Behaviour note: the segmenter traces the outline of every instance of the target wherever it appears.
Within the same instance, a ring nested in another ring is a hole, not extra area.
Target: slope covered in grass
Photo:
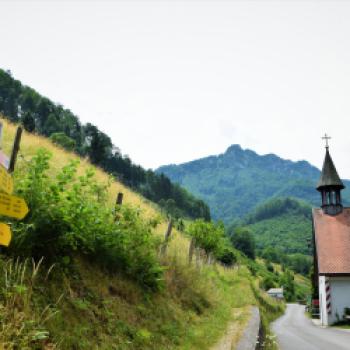
[[[219,339],[232,317],[232,309],[246,310],[247,306],[258,302],[251,288],[252,276],[246,268],[228,269],[217,265],[205,265],[203,259],[189,266],[188,259],[189,239],[183,234],[174,229],[166,255],[159,255],[159,249],[167,224],[167,219],[156,206],[133,192],[98,169],[94,168],[86,161],[53,145],[47,139],[24,132],[15,177],[15,192],[27,199],[31,212],[21,223],[5,219],[12,225],[13,239],[10,248],[3,251],[0,264],[5,273],[1,275],[0,292],[0,344],[7,349],[194,349],[207,349]],[[9,154],[16,127],[4,122],[3,150]],[[122,207],[115,211],[114,203],[118,191],[123,192],[125,201]],[[238,329],[244,326],[244,318],[236,320]],[[52,157],[45,151],[37,151],[44,148],[50,152]],[[41,261],[40,254],[46,256]]]

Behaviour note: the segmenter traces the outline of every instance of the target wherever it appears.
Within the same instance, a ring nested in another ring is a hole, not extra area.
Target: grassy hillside
[[[271,300],[264,301],[261,291],[251,287],[256,279],[244,265],[239,269],[227,269],[218,265],[188,264],[189,239],[183,234],[174,229],[166,256],[160,256],[157,252],[167,225],[167,220],[156,206],[133,192],[98,169],[89,177],[91,165],[85,160],[81,160],[77,170],[79,177],[74,177],[72,166],[65,167],[68,163],[78,159],[75,155],[53,145],[47,139],[24,132],[15,178],[15,190],[25,197],[30,205],[31,212],[23,222],[18,223],[5,219],[12,225],[13,241],[9,249],[3,249],[0,264],[5,273],[1,275],[0,292],[0,343],[3,348],[12,349],[209,349],[223,333],[229,321],[237,320],[237,340],[247,319],[248,305],[259,304],[270,315],[277,315],[284,308]],[[5,131],[3,145],[5,152],[9,154],[16,127],[4,121]],[[111,220],[116,196],[119,191],[124,193],[125,202],[116,223]],[[47,167],[44,153],[39,157],[37,151],[43,147],[50,151],[52,156]],[[32,261],[32,253],[42,253],[47,257],[41,261],[39,255]],[[106,184],[107,196],[103,197],[103,187],[99,184]],[[99,254],[95,244],[103,248],[104,254]],[[103,229],[110,230],[111,234],[107,236]],[[136,241],[130,243],[130,236]]]
[[[320,205],[320,195],[315,189],[320,174],[320,170],[305,161],[295,162],[283,159],[273,154],[260,155],[250,150],[244,150],[238,145],[232,145],[222,154],[207,157],[182,164],[162,166],[157,171],[166,175],[173,181],[178,183],[208,203],[213,218],[223,220],[226,224],[235,219],[241,219],[257,206],[274,197],[296,197],[316,206]],[[350,203],[350,183],[346,180],[344,183],[347,188],[343,193],[344,204]]]

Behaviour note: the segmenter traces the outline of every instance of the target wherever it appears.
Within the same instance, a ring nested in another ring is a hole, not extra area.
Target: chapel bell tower
[[[326,133],[323,138],[326,142],[326,153],[323,165],[322,170],[321,176],[317,186],[317,190],[321,193],[322,204],[321,207],[324,213],[331,215],[336,215],[342,212],[343,208],[341,196],[341,192],[345,187],[342,182],[338,174],[331,157],[329,152],[329,148],[328,141],[330,138]]]

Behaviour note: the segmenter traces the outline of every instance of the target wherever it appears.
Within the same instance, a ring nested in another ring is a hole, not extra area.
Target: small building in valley
[[[268,295],[274,298],[278,299],[282,299],[284,298],[283,293],[283,287],[281,288],[270,288],[267,292]]]
[[[320,180],[316,189],[320,192],[322,204],[320,208],[314,208],[312,213],[313,221],[314,261],[314,287],[319,299],[319,308],[321,323],[326,326],[342,320],[347,316],[347,309],[350,308],[350,208],[344,208],[342,204],[341,192],[345,187],[337,172],[329,152],[329,148],[327,143],[325,157]]]

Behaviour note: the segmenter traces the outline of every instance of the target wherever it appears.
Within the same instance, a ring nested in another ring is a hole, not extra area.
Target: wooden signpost
[[[29,211],[28,207],[23,198],[12,196],[14,186],[11,174],[14,170],[21,139],[22,132],[22,128],[18,126],[13,146],[11,157],[9,159],[0,149],[0,215],[9,217],[20,220],[24,218]],[[9,225],[0,222],[0,245],[7,246],[9,245],[12,237]],[[0,122],[0,145],[3,130],[3,126]]]

